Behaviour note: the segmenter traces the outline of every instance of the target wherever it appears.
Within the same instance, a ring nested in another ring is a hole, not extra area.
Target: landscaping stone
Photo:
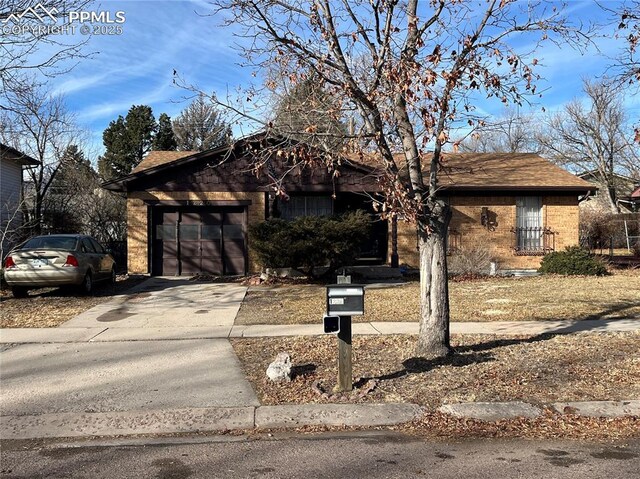
[[[286,352],[282,352],[277,355],[275,360],[269,365],[266,372],[267,376],[271,381],[276,382],[284,381],[288,382],[291,381],[291,360],[290,355]]]
[[[609,417],[632,416],[640,416],[640,400],[629,400],[625,401],[595,401],[573,402],[565,402],[555,403],[551,406],[557,411],[564,414],[574,414],[593,417]]]
[[[465,417],[487,421],[495,421],[520,417],[534,418],[539,416],[541,412],[540,408],[524,402],[476,402],[470,403],[447,404],[440,407],[439,411],[443,413],[452,415],[456,417]]]

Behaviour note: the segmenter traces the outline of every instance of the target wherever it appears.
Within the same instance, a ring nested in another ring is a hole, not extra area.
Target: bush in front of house
[[[359,253],[362,245],[370,233],[371,221],[369,215],[361,210],[339,216],[329,217],[300,217],[290,221],[279,219],[271,219],[248,227],[252,249],[261,265],[267,268],[283,268],[292,267],[298,269],[309,276],[314,277],[314,269],[320,267],[329,267],[325,274],[334,273],[338,268],[352,264]]]
[[[569,246],[564,251],[551,253],[544,256],[539,271],[544,274],[579,275],[592,275],[599,276],[609,274],[605,265],[587,250],[578,246]]]
[[[492,259],[492,255],[488,247],[481,245],[474,245],[470,246],[464,246],[452,251],[448,261],[448,272],[451,277],[461,277],[470,278],[484,276],[488,275],[490,271],[490,264]]]

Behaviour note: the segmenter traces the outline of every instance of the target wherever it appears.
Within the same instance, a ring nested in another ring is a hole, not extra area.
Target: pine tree
[[[290,90],[282,95],[277,104],[273,121],[273,127],[275,132],[287,138],[292,138],[326,150],[333,150],[338,149],[343,145],[347,127],[339,119],[340,109],[335,100],[326,92],[321,81],[314,74],[293,86]]]
[[[125,117],[119,116],[117,120],[111,122],[103,134],[103,142],[106,150],[104,155],[98,160],[99,173],[104,179],[109,180],[129,174],[133,168],[138,165],[146,153],[151,149],[155,133],[158,129],[158,125],[153,115],[151,107],[144,105],[133,105]]]
[[[178,117],[173,120],[173,129],[177,144],[177,149],[183,151],[202,151],[231,143],[232,133],[230,127],[214,104],[208,102],[203,94],[200,94],[189,106],[182,111]]]
[[[173,151],[177,149],[177,144],[172,127],[171,119],[166,113],[162,113],[159,117],[158,122],[158,129],[153,141],[152,150],[168,151]]]

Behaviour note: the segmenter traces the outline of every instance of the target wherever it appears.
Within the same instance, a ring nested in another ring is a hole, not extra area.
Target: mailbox
[[[323,319],[324,334],[340,333],[340,316],[325,315]]]
[[[327,315],[334,315],[343,316],[360,315],[364,315],[364,286],[353,284],[338,284],[327,286]]]

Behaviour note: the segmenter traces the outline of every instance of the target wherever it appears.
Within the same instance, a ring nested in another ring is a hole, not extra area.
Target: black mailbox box
[[[327,315],[349,316],[354,315],[364,315],[364,286],[355,284],[337,284],[335,285],[327,285]]]

